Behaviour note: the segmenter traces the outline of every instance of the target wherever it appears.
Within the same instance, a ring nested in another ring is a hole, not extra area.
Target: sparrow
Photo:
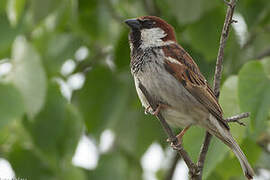
[[[223,113],[217,99],[205,78],[200,71],[197,65],[190,55],[184,50],[182,46],[177,43],[174,28],[165,21],[158,17],[152,16],[143,16],[133,19],[129,19],[125,21],[131,30],[129,34],[129,43],[131,51],[130,55],[131,59],[130,63],[131,73],[134,79],[137,93],[142,105],[147,112],[152,112],[153,115],[161,114],[170,125],[184,128],[182,132],[177,136],[181,144],[181,139],[190,126],[195,125],[199,126],[205,129],[210,133],[215,136],[228,146],[234,153],[238,159],[245,175],[248,179],[252,179],[255,174],[246,157],[237,143],[231,135],[229,126],[223,118]],[[154,111],[150,106],[140,87],[144,87],[153,100],[159,105]]]

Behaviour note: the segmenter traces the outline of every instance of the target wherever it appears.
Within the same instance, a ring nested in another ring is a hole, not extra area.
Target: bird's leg
[[[153,111],[151,107],[149,106],[146,108],[145,109],[144,113],[146,114],[150,113],[153,114],[151,112]]]
[[[169,107],[169,106],[165,104],[159,103],[158,106],[154,112],[153,110],[149,105],[145,110],[145,114],[149,113],[156,116],[158,115],[161,109],[164,109]]]
[[[182,139],[187,130],[192,126],[190,125],[189,125],[186,127],[176,136],[177,140],[178,143],[176,145],[174,144],[173,143],[170,139],[167,139],[167,142],[171,142],[171,144],[169,145],[171,145],[173,149],[178,150],[178,146],[182,144]]]
[[[176,137],[178,141],[178,143],[182,143],[182,139],[187,130],[192,126],[190,125],[189,125],[183,129]]]
[[[161,109],[165,109],[169,107],[168,105],[159,103],[157,108],[156,109],[152,114],[156,116],[158,115]]]

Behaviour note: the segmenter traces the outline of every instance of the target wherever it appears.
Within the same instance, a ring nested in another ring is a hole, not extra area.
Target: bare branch
[[[197,164],[199,171],[199,179],[202,179],[203,169],[206,156],[208,150],[212,137],[212,135],[208,132],[206,130],[204,141],[201,147],[200,153],[199,154],[199,158]]]
[[[207,132],[206,133],[203,145],[201,148],[200,153],[199,159],[197,164],[199,172],[203,172],[202,171],[202,168],[203,170],[205,160],[209,145],[210,145],[210,143],[212,135]],[[247,111],[246,113],[242,113],[238,115],[233,116],[226,119],[224,120],[228,122],[228,123],[235,122],[236,122],[241,125],[245,126],[245,124],[244,123],[239,121],[239,120],[244,118],[249,117],[249,113]],[[201,174],[203,173],[199,173]]]
[[[224,23],[221,35],[219,48],[217,58],[215,73],[214,78],[214,84],[213,89],[216,97],[219,98],[220,90],[220,85],[222,70],[222,65],[224,57],[224,51],[227,39],[228,39],[230,24],[234,22],[234,20],[232,19],[236,3],[236,0],[232,0],[229,2],[225,0],[224,1],[227,6],[228,4],[228,6]],[[199,171],[199,179],[202,179],[202,174],[205,160],[208,149],[211,139],[212,135],[210,133],[206,132],[205,138],[200,151],[199,158],[197,164]]]
[[[219,47],[217,59],[215,72],[214,81],[214,85],[213,89],[215,94],[217,98],[219,97],[220,89],[220,85],[222,70],[222,65],[224,57],[224,51],[226,42],[228,38],[229,33],[230,25],[232,21],[233,14],[236,3],[236,0],[231,0],[230,2],[224,1],[228,6],[226,15],[222,31],[220,41],[220,45]]]
[[[189,173],[191,177],[192,179],[197,180],[196,178],[192,178],[192,177],[196,176],[197,172],[198,172],[197,169],[198,169],[195,163],[193,163],[187,152],[184,149],[181,144],[182,143],[178,143],[178,139],[176,138],[168,124],[163,117],[161,113],[158,113],[157,117],[159,120],[164,130],[167,134],[169,138],[175,147],[177,147],[177,151],[181,157],[182,157],[189,169]],[[150,106],[153,110],[157,108],[158,107],[158,103],[153,100],[144,86],[140,83],[139,86],[140,89],[146,98],[149,103]]]
[[[241,125],[245,126],[245,123],[238,121],[241,119],[249,117],[250,113],[248,112],[244,112],[246,113],[242,113],[231,117],[224,120],[228,122],[228,123],[232,122],[236,122]]]
[[[174,172],[175,172],[176,167],[177,163],[181,158],[181,157],[177,152],[173,158],[172,164],[171,165],[164,179],[165,180],[172,180]]]
[[[230,23],[237,23],[238,21],[234,19],[232,19]]]
[[[230,1],[229,3],[227,0],[223,0],[226,5],[230,7],[231,7]]]

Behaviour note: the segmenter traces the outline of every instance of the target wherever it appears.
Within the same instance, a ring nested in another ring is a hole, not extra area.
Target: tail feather
[[[254,173],[254,172],[246,157],[239,146],[232,137],[232,144],[231,148],[234,153],[238,159],[240,163],[242,168],[245,175],[248,179],[253,179]]]
[[[227,145],[229,146],[234,153],[238,159],[245,175],[249,180],[253,179],[254,174],[255,174],[245,155],[237,143],[232,136],[227,128],[223,127],[223,125],[216,120],[213,116],[210,116],[209,120],[210,120],[212,125],[210,128],[208,125],[208,128],[209,132],[217,137],[221,140]]]

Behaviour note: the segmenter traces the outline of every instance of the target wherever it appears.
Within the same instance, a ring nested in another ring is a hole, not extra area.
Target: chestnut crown
[[[144,16],[133,19],[129,19],[124,22],[131,28],[130,39],[130,43],[131,47],[137,44],[138,47],[145,48],[155,46],[161,46],[166,44],[167,43],[176,42],[176,39],[173,27],[165,21],[158,17],[154,16]]]

